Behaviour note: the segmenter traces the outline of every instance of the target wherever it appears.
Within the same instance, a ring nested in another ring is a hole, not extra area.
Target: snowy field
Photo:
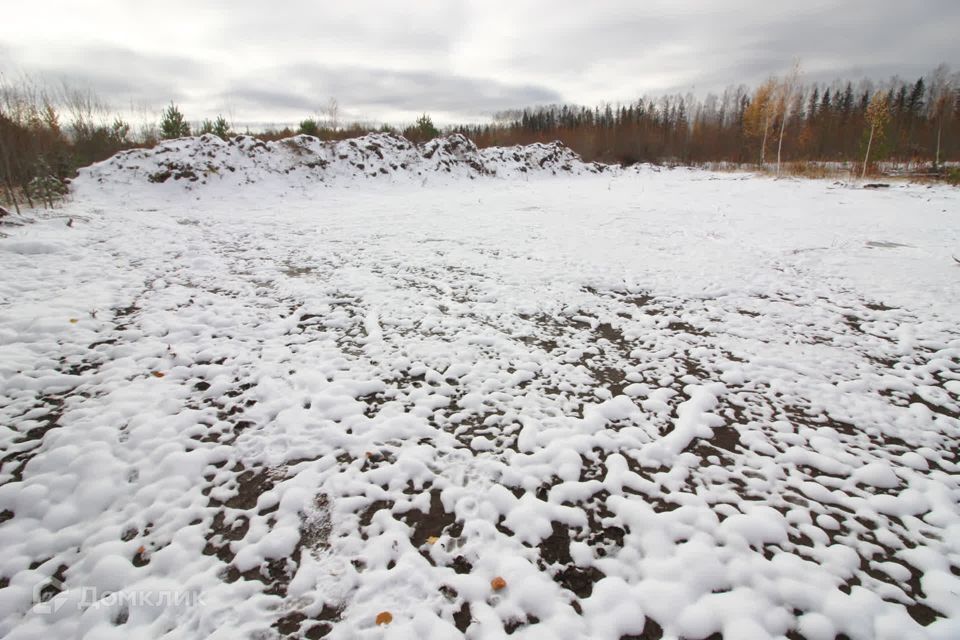
[[[960,190],[914,185],[868,190],[831,183],[647,168],[617,173],[348,182],[324,185],[275,180],[235,189],[184,189],[178,180],[98,184],[92,173],[79,179],[74,200],[56,212],[32,212],[26,225],[0,225],[0,604],[0,635],[9,638],[482,638],[891,639],[960,637],[960,269]]]

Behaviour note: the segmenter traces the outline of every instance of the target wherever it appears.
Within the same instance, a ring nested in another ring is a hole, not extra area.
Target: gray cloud
[[[346,117],[403,121],[424,110],[439,115],[441,120],[475,119],[504,108],[563,101],[590,104],[606,100],[621,101],[663,91],[718,91],[728,84],[754,84],[773,74],[785,73],[794,59],[800,58],[808,81],[828,82],[836,77],[886,79],[894,74],[912,79],[941,63],[960,64],[960,45],[953,31],[960,22],[960,4],[952,0],[927,0],[909,5],[891,0],[807,0],[799,5],[742,0],[715,3],[704,0],[610,0],[590,5],[561,5],[543,0],[519,3],[502,0],[463,0],[446,2],[357,0],[348,4],[297,0],[272,6],[256,0],[212,0],[200,7],[186,0],[169,0],[163,12],[119,0],[102,0],[99,13],[61,11],[71,20],[50,23],[60,4],[70,7],[70,0],[48,0],[53,4],[20,3],[0,26],[0,64],[88,85],[113,103],[137,102],[157,108],[174,98],[195,118],[228,111],[239,120],[293,121],[321,108],[331,96],[337,98]]]
[[[602,71],[606,66],[629,67],[633,74],[618,73],[622,84],[661,88],[687,86],[719,87],[730,83],[757,82],[770,74],[784,73],[798,57],[806,69],[818,74],[880,69],[881,77],[922,68],[929,70],[941,61],[956,63],[960,57],[960,44],[952,32],[960,20],[960,3],[933,0],[921,10],[898,2],[857,0],[843,3],[816,1],[787,6],[781,3],[742,1],[719,3],[648,3],[641,9],[612,3],[588,8],[581,21],[565,20],[547,21],[535,39],[525,39],[500,57],[508,65],[547,77],[586,77]],[[663,75],[671,75],[672,83],[658,82]],[[616,93],[616,80],[611,79],[609,93]],[[652,86],[644,80],[648,75],[658,79]]]
[[[268,90],[241,86],[226,93],[221,96],[223,101],[244,108],[252,108],[259,111],[292,111],[307,114],[319,109],[322,104],[320,97],[316,97],[278,90]]]
[[[448,114],[489,115],[496,111],[519,106],[561,102],[563,96],[549,88],[532,85],[515,85],[488,78],[477,78],[439,72],[421,71],[406,72],[361,68],[301,64],[274,71],[271,77],[245,78],[221,96],[222,102],[259,113],[281,113],[296,117],[322,110],[330,97],[335,97],[355,117],[375,120],[376,114],[394,112],[413,114],[423,111]],[[301,90],[292,90],[287,79],[301,79]]]
[[[554,102],[561,99],[560,94],[547,88],[529,85],[514,85],[488,78],[475,78],[440,72],[426,71],[401,72],[376,69],[320,67],[301,65],[290,70],[292,74],[316,78],[315,90],[321,94],[341,96],[345,102],[395,108],[403,110],[429,109],[444,111],[454,111],[466,108],[479,112],[532,103]]]
[[[380,50],[384,55],[412,53],[422,56],[443,57],[452,49],[467,19],[467,13],[462,3],[382,2],[367,0],[354,0],[350,3],[302,2],[284,3],[285,10],[266,10],[261,0],[232,1],[217,33],[210,35],[223,47],[235,47],[240,37],[245,47],[263,48],[264,52],[304,47],[300,52],[309,54],[311,50],[322,57],[329,48]],[[346,60],[335,59],[323,61],[332,64],[343,64]]]
[[[76,89],[92,89],[102,100],[119,107],[137,105],[157,107],[171,100],[184,100],[189,98],[189,87],[203,82],[209,69],[203,62],[184,56],[145,54],[130,48],[96,45],[67,51],[66,55],[31,63],[14,58],[18,71],[24,72],[47,84],[58,88],[63,85]],[[0,42],[0,50],[13,49]]]

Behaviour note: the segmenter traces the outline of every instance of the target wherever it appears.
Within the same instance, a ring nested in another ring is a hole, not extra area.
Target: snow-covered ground
[[[71,203],[28,224],[0,229],[0,529],[0,635],[9,638],[457,638],[729,638],[960,638],[960,264],[960,191],[903,184],[884,190],[693,171],[507,172],[512,178],[439,172],[323,183],[279,168],[241,187],[139,179],[107,163],[84,174]]]

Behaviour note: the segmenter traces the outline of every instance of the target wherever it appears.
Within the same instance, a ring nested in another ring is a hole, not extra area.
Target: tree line
[[[498,113],[490,124],[448,127],[445,131],[463,133],[481,147],[561,141],[589,160],[626,164],[644,162],[757,164],[779,168],[786,163],[856,162],[864,175],[875,161],[926,164],[932,173],[942,172],[943,162],[960,160],[960,80],[944,64],[926,76],[911,80],[893,79],[885,83],[839,81],[829,84],[800,82],[799,67],[781,77],[774,77],[751,89],[742,85],[700,98],[688,93],[639,98],[635,102],[595,106],[553,105],[533,107]],[[60,87],[51,89],[26,77],[13,84],[0,77],[0,182],[6,203],[49,204],[66,192],[65,182],[81,167],[108,158],[119,150],[155,144],[161,139],[208,133],[226,138],[234,134],[223,115],[191,126],[178,107],[170,103],[157,122],[146,116],[136,128],[110,110],[92,91]],[[324,110],[328,118],[307,117],[296,126],[253,133],[268,141],[300,133],[327,139],[341,139],[376,131],[398,132],[419,143],[441,134],[427,114],[405,128],[339,122],[339,104],[332,98]]]
[[[209,134],[225,139],[235,135],[231,123],[222,115],[191,124],[177,105],[171,102],[162,112],[158,123],[144,112],[137,128],[114,112],[90,90],[81,90],[65,85],[50,87],[25,76],[11,83],[0,75],[0,202],[19,210],[20,204],[52,206],[67,193],[67,181],[75,175],[78,168],[107,159],[119,151],[137,147],[152,147],[162,140]],[[337,101],[331,98],[324,110],[326,118],[315,116],[304,119],[296,128],[287,127],[247,133],[265,140],[276,140],[299,134],[312,135],[325,140],[339,140],[378,131],[402,134],[416,142],[424,142],[441,134],[426,113],[412,125],[399,129],[386,125],[378,127],[357,123],[340,123]]]
[[[21,201],[32,207],[38,204],[50,206],[67,193],[67,180],[74,176],[78,168],[103,160],[124,149],[154,146],[159,140],[191,136],[191,127],[177,106],[171,103],[162,113],[159,124],[145,119],[136,130],[131,124],[115,113],[91,91],[73,88],[66,85],[51,88],[25,77],[13,84],[0,77],[0,185],[3,189],[3,201],[19,210]],[[225,138],[232,135],[229,123],[222,115],[213,120],[205,120],[195,129],[197,134],[210,133]]]
[[[702,98],[678,94],[643,98],[631,103],[591,107],[563,105],[551,105],[501,113],[494,124],[456,127],[480,146],[498,146],[560,140],[587,159],[625,164],[648,162],[766,164],[776,161],[863,162],[870,146],[869,161],[916,162],[939,166],[946,160],[960,160],[960,85],[943,65],[927,77],[909,81],[895,79],[877,87],[868,82],[837,82],[830,84],[801,84],[796,70],[780,78],[772,78],[751,90],[741,85]]]

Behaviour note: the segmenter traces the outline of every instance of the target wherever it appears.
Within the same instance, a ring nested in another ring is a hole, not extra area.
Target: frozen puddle
[[[10,638],[498,638],[808,638],[960,638],[960,331],[960,289],[951,255],[960,243],[957,190],[897,186],[881,194],[814,181],[731,180],[680,170],[595,176],[321,188],[260,185],[234,195],[200,196],[166,185],[89,189],[64,209],[0,237],[0,549],[0,635]],[[916,252],[872,251],[908,243]],[[877,230],[904,243],[876,242]]]

